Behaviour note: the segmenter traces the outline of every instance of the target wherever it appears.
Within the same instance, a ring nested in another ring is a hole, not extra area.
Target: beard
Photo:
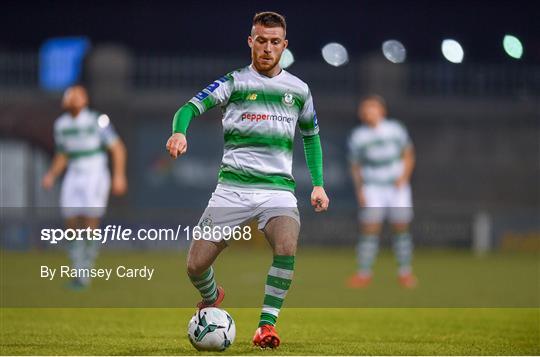
[[[272,60],[265,60],[261,57],[257,57],[255,61],[254,60],[254,64],[257,70],[264,71],[269,71],[275,68],[279,63],[279,58],[274,57]]]

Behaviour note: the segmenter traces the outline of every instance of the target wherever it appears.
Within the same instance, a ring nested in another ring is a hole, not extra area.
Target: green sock
[[[217,287],[214,276],[213,267],[209,267],[204,273],[199,276],[190,276],[188,275],[192,283],[195,287],[199,291],[204,302],[208,304],[211,304],[215,302],[217,298]]]
[[[357,256],[359,267],[358,271],[362,274],[367,275],[371,275],[373,265],[376,257],[378,253],[379,243],[379,238],[375,235],[367,235],[361,234],[357,248]]]
[[[292,281],[295,256],[281,256],[277,255],[274,256],[272,265],[268,273],[265,288],[265,295],[260,319],[259,326],[270,324],[271,325],[275,325],[282,305]]]
[[[395,234],[394,241],[394,249],[396,257],[398,262],[399,270],[400,275],[406,274],[410,274],[412,272],[411,263],[412,262],[413,246],[411,234],[408,232],[401,232]]]

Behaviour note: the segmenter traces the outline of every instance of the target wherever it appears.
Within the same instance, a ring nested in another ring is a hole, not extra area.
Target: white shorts
[[[364,185],[363,189],[366,205],[361,208],[359,215],[360,222],[365,223],[382,223],[386,217],[392,223],[398,224],[401,223],[410,223],[413,217],[413,210],[411,189],[410,185],[406,185],[399,187],[394,186],[370,185]]]
[[[102,217],[105,212],[109,195],[111,181],[108,169],[82,170],[72,169],[68,169],[62,184],[60,199],[60,205],[62,209],[62,214],[64,218],[69,218],[79,216],[98,218]]]
[[[271,218],[281,216],[287,216],[292,218],[300,224],[300,218],[296,198],[292,192],[281,190],[245,189],[219,184],[210,199],[208,205],[200,219],[198,224],[199,226],[224,227],[229,227],[233,228],[243,225],[251,219],[257,219],[258,223],[258,229],[262,230]],[[219,241],[219,239],[213,241]]]

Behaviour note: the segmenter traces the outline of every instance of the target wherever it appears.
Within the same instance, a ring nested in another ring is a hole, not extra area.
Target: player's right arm
[[[186,134],[189,124],[193,118],[199,115],[197,108],[189,102],[181,107],[175,114],[173,120],[173,132],[166,145],[167,150],[173,159],[175,159],[179,156],[183,155],[187,150],[187,143]]]
[[[42,186],[47,190],[52,188],[58,176],[60,176],[65,169],[67,165],[68,161],[67,155],[62,152],[57,152],[54,156],[51,165],[49,169],[42,179]]]
[[[351,162],[350,165],[350,171],[352,180],[355,188],[355,192],[358,204],[362,207],[365,206],[365,198],[364,196],[362,186],[363,188],[363,183],[361,171],[361,166],[359,163],[355,162]]]
[[[44,176],[42,180],[42,185],[46,190],[51,189],[54,185],[56,180],[63,172],[67,166],[68,162],[68,158],[64,148],[64,143],[63,136],[59,127],[59,119],[56,120],[54,127],[54,131],[55,153],[50,168]]]
[[[187,150],[187,144],[186,133],[192,119],[211,109],[216,106],[224,106],[228,101],[232,92],[233,86],[233,78],[232,74],[227,74],[212,83],[196,95],[187,103],[178,109],[173,118],[172,129],[173,132],[167,142],[166,147],[171,157],[175,159],[179,156],[183,155]]]

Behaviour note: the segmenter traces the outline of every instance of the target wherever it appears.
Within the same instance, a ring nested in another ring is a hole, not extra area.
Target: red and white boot
[[[280,344],[280,339],[276,331],[274,326],[269,324],[261,326],[257,329],[253,338],[253,344],[262,348],[277,348]]]

